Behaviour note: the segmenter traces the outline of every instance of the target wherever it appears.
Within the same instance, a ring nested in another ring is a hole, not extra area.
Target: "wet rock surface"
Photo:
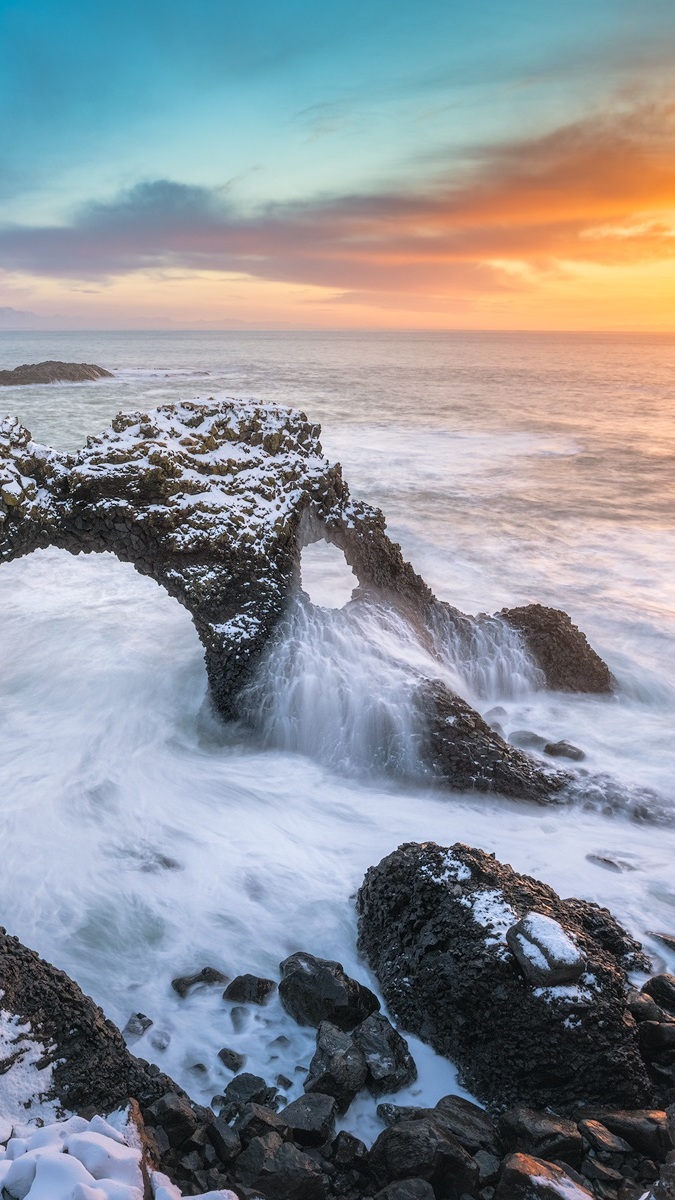
[[[23,364],[11,370],[0,370],[0,386],[21,386],[62,382],[79,382],[92,381],[102,378],[113,378],[113,373],[95,364],[77,363],[68,363],[56,360],[49,360],[34,364]]]
[[[500,616],[471,618],[438,601],[387,535],[383,513],[351,497],[340,468],[324,459],[318,427],[297,410],[210,399],[120,415],[76,454],[60,454],[36,443],[15,418],[0,422],[0,561],[7,561],[51,545],[76,554],[109,551],[155,580],[189,610],[204,648],[211,696],[218,712],[227,719],[245,716],[243,696],[291,601],[301,593],[300,558],[303,545],[324,538],[342,550],[358,581],[355,603],[380,603],[395,608],[439,653],[445,639],[460,638],[469,652],[477,635],[494,638],[507,624],[526,640],[538,662],[547,645],[551,663],[543,669],[551,686],[572,686],[592,691],[608,690],[598,682],[607,670],[566,616],[535,605],[527,622],[516,609]],[[421,720],[426,724],[427,765],[440,781],[463,790],[497,791],[520,799],[542,801],[560,792],[569,776],[538,763],[504,740],[465,701],[436,680],[426,680],[417,697]]]
[[[342,1031],[349,1031],[380,1008],[380,1002],[371,990],[345,974],[341,963],[318,958],[303,952],[298,952],[285,959],[280,965],[282,976],[279,986],[279,994],[283,1007],[298,1024],[317,1027],[326,1020]]]
[[[530,653],[544,674],[547,686],[554,690],[606,694],[612,691],[612,678],[608,667],[590,645],[584,635],[565,612],[536,604],[501,610],[500,616],[520,632]]]
[[[657,1089],[640,1053],[636,1026],[626,1003],[627,967],[635,962],[640,948],[606,912],[580,900],[564,901],[548,886],[515,872],[483,852],[458,844],[450,848],[412,843],[401,847],[368,872],[358,896],[360,947],[378,977],[389,1008],[406,1029],[417,1034],[459,1065],[462,1080],[479,1098],[494,1106],[519,1103],[541,1108],[550,1105],[563,1114],[584,1102],[631,1108],[650,1103]],[[533,911],[558,924],[586,962],[584,973],[572,984],[537,986],[527,978],[507,942],[507,932]]]

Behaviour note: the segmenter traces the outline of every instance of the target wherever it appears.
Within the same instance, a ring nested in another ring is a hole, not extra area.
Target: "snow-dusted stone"
[[[593,1193],[576,1182],[560,1167],[529,1155],[517,1153],[511,1156],[506,1162],[495,1195],[495,1200],[591,1200]]]
[[[552,986],[577,981],[586,970],[586,960],[571,937],[567,934],[560,923],[543,913],[531,912],[507,930],[506,941],[519,963],[527,979],[535,985]]]
[[[246,715],[242,696],[292,599],[301,595],[301,552],[304,545],[324,538],[343,552],[359,583],[359,603],[377,602],[397,607],[431,644],[460,637],[470,650],[475,629],[489,623],[504,628],[504,618],[468,617],[438,600],[386,535],[383,513],[351,497],[340,468],[323,457],[318,428],[296,409],[211,398],[116,416],[110,426],[74,454],[61,454],[38,444],[14,417],[0,422],[0,561],[8,561],[52,544],[76,554],[109,551],[152,578],[189,610],[204,648],[211,694],[217,710],[226,718]],[[495,733],[466,702],[437,679],[422,684],[416,701],[429,734],[423,745],[430,768],[448,785],[541,801],[561,789],[570,777],[536,762]]]
[[[398,1023],[456,1062],[463,1083],[482,1101],[500,1108],[510,1104],[526,1104],[539,1111],[549,1106],[565,1115],[581,1103],[633,1108],[653,1102],[654,1090],[639,1050],[636,1027],[627,1005],[627,967],[646,964],[637,945],[606,910],[579,900],[561,900],[551,888],[496,861],[493,856],[458,843],[448,849],[432,843],[408,843],[368,871],[358,896],[359,945],[379,980],[386,1003]],[[507,941],[508,931],[531,913],[551,918],[545,926],[547,948],[585,959],[585,970],[574,982],[541,986],[527,980]]]

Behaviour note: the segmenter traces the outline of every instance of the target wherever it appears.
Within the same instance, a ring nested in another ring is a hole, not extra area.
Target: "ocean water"
[[[352,582],[327,547],[311,548],[304,581],[319,609],[290,612],[279,644],[250,697],[257,731],[222,726],[210,713],[200,646],[187,613],[152,582],[107,555],[76,558],[50,549],[0,569],[0,923],[76,978],[119,1025],[140,1010],[155,1022],[133,1050],[161,1065],[203,1103],[220,1093],[231,1076],[216,1057],[225,1045],[248,1054],[247,1069],[293,1079],[292,1097],[300,1093],[314,1038],[285,1017],[277,1000],[235,1024],[217,988],[178,1000],[170,979],[212,963],[231,975],[247,971],[277,977],[279,960],[298,948],[342,961],[349,971],[376,986],[357,954],[353,898],[367,867],[405,840],[463,841],[485,849],[561,891],[606,904],[643,941],[658,968],[675,969],[675,956],[651,935],[675,929],[675,338],[662,336],[468,334],[8,333],[0,334],[0,368],[50,358],[96,362],[115,371],[113,381],[1,390],[0,411],[18,415],[38,440],[68,450],[105,426],[116,411],[224,394],[297,406],[323,425],[323,449],[342,466],[354,494],[384,508],[391,534],[438,596],[471,613],[537,600],[566,609],[612,667],[620,690],[603,699],[547,693],[515,645],[485,636],[467,653],[445,647],[441,670],[483,713],[499,704],[506,733],[524,728],[583,747],[587,774],[575,805],[540,809],[493,797],[447,794],[415,777],[410,679],[440,665],[393,614],[342,611]],[[428,1104],[458,1087],[453,1067],[411,1038],[421,1077],[402,1099]],[[371,1099],[357,1099],[343,1123],[370,1139],[379,1127]],[[659,798],[660,822],[636,821],[634,799],[647,791]],[[614,856],[625,869],[604,868],[587,856]]]

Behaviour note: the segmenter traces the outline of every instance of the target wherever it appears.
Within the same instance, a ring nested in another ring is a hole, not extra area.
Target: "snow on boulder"
[[[487,1104],[497,1107],[519,1103],[566,1112],[583,1103],[631,1108],[651,1103],[654,1091],[639,1050],[635,1023],[626,1004],[627,966],[645,963],[635,942],[604,909],[579,900],[561,900],[551,888],[500,863],[493,856],[458,843],[449,849],[433,844],[408,843],[368,871],[358,896],[359,946],[378,977],[386,1003],[401,1025],[456,1062],[465,1085]],[[555,970],[567,972],[567,982],[555,982]],[[511,948],[518,937],[519,958]]]

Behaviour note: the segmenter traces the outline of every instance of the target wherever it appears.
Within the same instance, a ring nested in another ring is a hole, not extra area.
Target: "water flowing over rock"
[[[406,1028],[458,1063],[463,1081],[480,1099],[497,1108],[513,1102],[566,1112],[583,1102],[633,1108],[651,1102],[655,1090],[640,1052],[637,1029],[627,1004],[627,966],[646,963],[636,944],[606,911],[580,900],[563,901],[547,885],[519,874],[482,851],[458,844],[451,848],[415,843],[404,845],[368,871],[358,897],[360,947],[378,977],[388,1006]],[[533,961],[542,979],[561,965],[577,977],[573,983],[542,984],[530,978]],[[527,932],[520,954],[531,963],[527,975],[508,944],[524,926]]]
[[[112,372],[94,364],[80,363],[68,363],[55,360],[48,360],[35,364],[23,364],[11,370],[0,371],[0,386],[21,386],[47,384],[55,382],[84,382],[113,377]]]
[[[211,695],[218,712],[228,719],[252,714],[243,699],[293,604],[313,608],[302,596],[300,562],[302,547],[323,538],[341,549],[359,582],[349,609],[393,613],[412,630],[430,658],[431,667],[406,664],[410,702],[421,729],[415,740],[423,770],[454,788],[496,792],[540,802],[563,789],[570,776],[539,763],[506,742],[451,687],[446,648],[452,643],[455,660],[476,658],[476,688],[480,694],[480,647],[509,646],[499,670],[544,682],[544,674],[528,654],[520,633],[502,616],[470,618],[435,598],[386,533],[383,513],[352,498],[338,466],[325,460],[319,439],[320,429],[297,410],[214,399],[163,406],[155,411],[117,415],[110,427],[74,454],[61,454],[37,444],[15,418],[0,422],[0,561],[8,561],[52,545],[76,554],[109,551],[155,580],[189,610],[204,648]],[[548,653],[569,665],[578,653],[594,654],[564,614],[557,614],[555,643]],[[555,678],[549,663],[546,678]],[[579,668],[580,686],[587,677]]]

